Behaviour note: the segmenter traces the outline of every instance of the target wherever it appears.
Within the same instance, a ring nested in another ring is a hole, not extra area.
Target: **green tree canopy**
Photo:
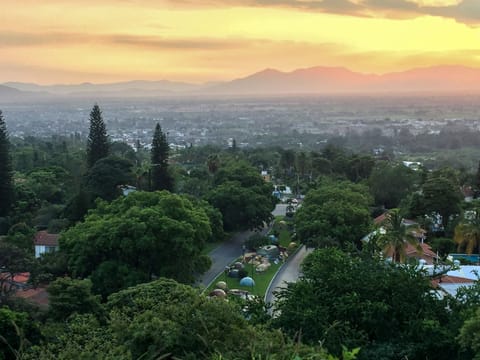
[[[74,276],[84,277],[91,276],[95,292],[106,295],[119,289],[160,276],[171,277],[183,282],[192,282],[194,273],[205,271],[205,268],[197,268],[205,261],[200,261],[202,248],[211,235],[211,228],[208,217],[202,208],[194,205],[185,197],[164,192],[147,193],[143,192],[136,192],[124,197],[119,198],[110,203],[99,201],[96,209],[90,211],[83,222],[65,232],[60,239],[60,246],[68,255],[70,268]]]
[[[107,133],[105,124],[102,117],[102,113],[98,105],[96,103],[91,110],[90,117],[90,128],[88,137],[87,142],[87,164],[89,168],[93,167],[98,160],[108,156],[109,152],[109,145]]]
[[[151,190],[164,190],[173,191],[173,179],[169,171],[168,163],[169,151],[169,146],[165,135],[162,131],[160,126],[157,122],[152,140],[151,159]]]
[[[456,330],[449,327],[451,317],[445,310],[446,302],[439,300],[430,290],[429,280],[420,271],[382,262],[371,258],[363,258],[345,253],[337,249],[318,249],[306,258],[302,268],[303,276],[298,282],[289,284],[287,289],[281,291],[277,308],[280,312],[275,323],[291,335],[299,334],[306,343],[322,342],[329,351],[339,354],[342,344],[350,348],[361,347],[359,359],[425,359],[434,354],[436,359],[455,359],[457,348],[454,338]]]
[[[265,222],[270,222],[272,218],[271,212],[273,209],[276,201],[272,195],[272,185],[264,181],[255,169],[244,162],[231,162],[217,171],[214,180],[216,187],[207,194],[207,200],[214,206],[219,209],[223,216],[223,223],[226,231],[261,228]]]
[[[289,360],[297,358],[315,360],[336,360],[318,346],[306,346],[299,342],[294,343],[283,335],[280,331],[253,327],[245,318],[236,302],[228,302],[203,296],[198,289],[179,284],[172,280],[162,278],[149,283],[138,285],[111,295],[106,304],[109,316],[105,324],[100,323],[91,314],[70,316],[62,327],[57,325],[51,329],[45,342],[29,351],[24,358],[29,360],[72,359],[97,359],[120,360],[169,358],[176,359],[236,359],[241,360],[264,359]],[[354,359],[353,353],[346,353],[344,359]]]
[[[402,199],[403,199],[414,189],[417,182],[417,178],[415,172],[402,164],[393,165],[386,162],[380,162],[374,168],[369,178],[368,183],[375,200],[375,204],[379,206],[384,206],[388,209],[398,207]]]
[[[1,110],[0,111],[0,217],[4,217],[9,213],[13,200],[14,189],[13,186],[13,180],[11,160],[10,153],[8,135],[5,122]]]
[[[132,169],[133,164],[127,160],[113,156],[108,156],[97,161],[94,166],[89,169],[86,175],[87,188],[94,198],[98,197],[109,201],[120,195],[121,191],[118,189],[118,185],[124,185],[133,183],[135,181]]]
[[[334,244],[338,246],[345,246],[350,243],[360,247],[360,239],[368,233],[371,225],[369,207],[371,200],[368,190],[364,186],[346,181],[341,182],[323,181],[318,189],[311,190],[307,195],[302,205],[296,212],[295,221],[298,239],[309,246],[320,247]]]
[[[101,316],[103,312],[99,297],[92,295],[91,291],[92,285],[91,281],[87,279],[81,280],[66,278],[59,278],[51,283],[48,288],[49,298],[49,317],[56,320],[64,320],[74,314],[85,314],[89,313]]]
[[[429,175],[422,188],[423,202],[425,210],[429,213],[439,213],[442,217],[443,226],[447,228],[451,216],[457,215],[461,213],[460,204],[462,200],[459,186],[454,177],[447,173],[438,171]]]

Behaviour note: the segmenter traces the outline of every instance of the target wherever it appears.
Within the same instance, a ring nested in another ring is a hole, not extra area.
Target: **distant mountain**
[[[296,70],[291,72],[283,72],[271,69],[267,69],[244,78],[238,79],[211,87],[208,92],[214,94],[273,94],[338,94],[373,93],[440,92],[458,92],[463,91],[480,92],[480,69],[476,69],[459,66],[436,66],[438,67],[422,68],[380,75],[356,73],[344,68],[334,67],[316,67]]]
[[[18,90],[4,85],[0,85],[0,96],[12,96],[19,95],[23,92]]]
[[[30,83],[8,82],[3,86],[23,93],[10,92],[8,96],[31,96],[36,93],[45,96],[49,94],[76,97],[113,98],[156,97],[168,96],[231,95],[275,95],[298,94],[357,94],[380,93],[384,94],[407,93],[431,93],[480,92],[480,70],[461,66],[434,66],[436,67],[421,68],[381,75],[357,73],[341,67],[315,67],[295,70],[290,72],[284,72],[273,69],[267,69],[243,78],[221,83],[194,84],[164,80],[154,81],[137,80],[133,81],[102,84],[87,83],[67,85],[63,84],[55,85],[39,85]]]
[[[48,95],[42,92],[33,92],[23,91],[4,85],[0,85],[0,103],[5,102],[13,102],[26,100],[35,98],[36,99],[45,99]]]
[[[141,96],[150,93],[150,96],[155,96],[190,91],[197,89],[198,85],[179,82],[174,82],[166,80],[154,81],[135,80],[134,81],[99,84],[88,83],[76,84],[39,85],[30,83],[10,82],[3,85],[19,89],[17,90],[36,92],[40,91],[58,95],[87,96],[93,96],[97,95],[101,97],[110,96],[120,97],[129,96]]]

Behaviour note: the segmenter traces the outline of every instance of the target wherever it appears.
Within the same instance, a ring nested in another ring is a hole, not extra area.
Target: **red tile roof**
[[[38,231],[35,235],[34,241],[34,245],[47,246],[58,246],[58,240],[60,236],[59,234],[51,234],[46,231]]]
[[[425,260],[427,264],[432,265],[437,258],[436,254],[427,243],[418,243],[419,248],[409,243],[408,242],[405,251],[405,256],[408,258],[414,258],[421,259]],[[385,250],[385,255],[389,257],[393,257],[393,249],[394,248],[390,247]]]
[[[46,288],[40,287],[39,288],[23,290],[19,290],[15,292],[15,296],[21,298],[25,299],[40,306],[48,306],[49,302],[48,295],[48,291],[47,293]]]
[[[388,213],[386,212],[382,214],[374,219],[374,224],[377,225],[382,224],[386,219]]]
[[[470,279],[453,276],[445,275],[444,275],[439,279],[440,278],[434,279],[432,279],[431,282],[434,287],[438,286],[440,283],[449,284],[465,284],[474,283],[474,281]]]

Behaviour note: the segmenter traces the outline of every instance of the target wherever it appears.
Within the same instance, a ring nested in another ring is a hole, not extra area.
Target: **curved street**
[[[299,277],[301,273],[301,265],[305,257],[314,250],[311,248],[307,249],[303,244],[302,247],[285,263],[277,273],[273,279],[265,295],[265,302],[273,304],[276,300],[274,292],[282,288],[286,288],[288,282],[295,282]]]
[[[208,288],[218,275],[224,271],[225,267],[229,265],[236,259],[242,255],[242,246],[245,240],[249,238],[256,231],[245,231],[236,234],[229,240],[223,243],[209,253],[212,263],[212,267],[197,280],[198,285]],[[294,282],[299,278],[301,271],[301,264],[306,256],[313,251],[308,249],[303,245],[281,268],[274,277],[265,295],[265,303],[275,303],[275,299],[274,292],[280,288],[284,288],[288,282]],[[286,204],[278,204],[272,214],[276,216],[285,214]],[[265,233],[271,228],[267,226],[260,232]]]
[[[199,278],[197,284],[202,285],[208,288],[218,275],[224,271],[225,267],[231,264],[236,259],[242,255],[242,246],[245,240],[255,233],[254,231],[245,231],[243,232],[237,233],[230,239],[226,241],[210,252],[209,255],[212,261],[212,265],[210,269]]]

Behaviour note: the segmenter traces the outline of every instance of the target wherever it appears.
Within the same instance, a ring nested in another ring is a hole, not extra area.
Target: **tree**
[[[133,164],[127,160],[113,156],[108,156],[97,161],[94,166],[89,169],[86,175],[87,188],[90,191],[94,198],[99,197],[105,200],[111,201],[121,193],[117,186],[128,184],[134,181],[134,176],[132,172],[132,168]]]
[[[474,315],[474,316],[466,320],[462,327],[458,336],[458,340],[460,344],[463,349],[472,351],[474,356],[473,359],[476,360],[480,360],[480,308],[476,308],[478,309]]]
[[[418,270],[386,263],[370,257],[364,258],[343,252],[337,249],[317,249],[305,259],[302,267],[303,277],[295,283],[289,283],[287,288],[280,291],[279,298],[276,307],[279,316],[274,319],[274,325],[283,329],[288,335],[301,337],[306,344],[322,343],[329,352],[339,355],[343,345],[352,348],[360,347],[359,359],[427,359],[434,353],[436,359],[449,359],[456,358],[457,348],[454,338],[458,329],[453,326],[456,320],[445,310],[448,300],[439,300],[431,290],[429,280]]]
[[[13,311],[6,307],[2,307],[0,310],[0,359],[11,360],[20,358],[20,354],[22,350],[23,335],[23,328],[27,326],[28,321],[28,317],[26,313]]]
[[[162,131],[159,123],[157,123],[152,140],[151,159],[151,190],[164,190],[173,191],[173,179],[169,171],[168,165],[169,147],[166,136]]]
[[[403,199],[413,190],[416,183],[415,172],[402,164],[394,165],[384,162],[380,162],[373,170],[368,180],[368,183],[375,200],[375,205],[383,206],[388,209],[398,207],[402,199]]]
[[[469,254],[476,253],[480,253],[480,209],[476,209],[467,213],[471,216],[464,216],[460,223],[455,227],[454,234],[454,240],[458,247],[458,251],[464,251]]]
[[[66,252],[70,269],[75,277],[84,277],[91,276],[94,292],[105,296],[120,289],[161,276],[171,277],[183,282],[192,282],[194,274],[208,270],[198,266],[207,264],[199,260],[205,256],[200,253],[212,232],[208,217],[200,206],[195,206],[185,197],[163,191],[154,193],[142,192],[134,192],[125,197],[121,197],[110,203],[98,201],[95,209],[90,211],[84,221],[66,231],[60,238],[60,249]]]
[[[207,161],[208,172],[214,175],[218,170],[220,166],[220,159],[218,154],[212,154],[208,156]]]
[[[26,360],[47,359],[73,360],[90,359],[122,360],[133,359],[196,359],[205,360],[236,359],[241,360],[264,359],[289,360],[297,358],[302,359],[337,359],[330,356],[320,346],[306,346],[299,342],[292,342],[281,331],[252,326],[236,302],[211,299],[201,294],[199,290],[177,283],[170,279],[161,278],[149,283],[135,286],[111,295],[105,303],[109,316],[105,323],[100,322],[90,314],[71,316],[61,324],[52,324],[45,342],[33,348],[23,356]],[[343,359],[354,359],[356,351],[350,352],[345,351]]]
[[[28,254],[34,254],[34,240],[33,242],[35,232],[34,229],[28,226],[24,223],[17,223],[10,228],[7,234],[6,238],[6,242],[19,248],[24,251]]]
[[[89,135],[87,141],[87,164],[88,168],[93,167],[96,162],[100,159],[107,157],[109,153],[109,146],[108,137],[106,131],[106,127],[103,120],[102,116],[102,112],[97,104],[95,104],[92,109],[90,116],[90,128]]]
[[[90,313],[102,317],[103,310],[100,304],[100,298],[91,294],[92,283],[89,279],[80,280],[65,278],[59,278],[51,283],[48,288],[49,300],[49,317],[58,321],[62,321],[74,314],[85,314]]]
[[[385,230],[385,234],[380,235],[379,243],[382,245],[386,253],[392,253],[392,260],[397,263],[405,261],[405,251],[409,243],[419,251],[421,251],[421,249],[416,238],[411,234],[414,227],[410,226],[411,227],[406,226],[400,213],[399,209],[393,209],[388,212],[385,220],[382,224]]]
[[[34,262],[33,255],[28,253],[14,245],[0,240],[0,262],[1,266],[0,287],[0,305],[4,303],[8,298],[11,295],[15,292],[16,288],[13,282],[14,277],[19,273],[28,272],[32,270]]]
[[[26,186],[33,191],[38,199],[43,202],[57,203],[55,204],[63,203],[65,195],[65,189],[71,180],[69,175],[66,170],[58,166],[53,166],[46,168],[37,168],[28,173],[25,182]]]
[[[216,187],[209,192],[206,197],[207,201],[220,210],[223,216],[223,223],[226,231],[262,228],[265,222],[269,223],[272,219],[271,211],[275,208],[275,200],[271,193],[273,189],[271,184],[265,182],[257,171],[245,162],[231,162],[220,169],[216,174],[214,180]]]
[[[459,187],[452,175],[439,171],[430,175],[422,187],[423,197],[423,202],[425,209],[429,214],[433,213],[437,213],[441,215],[444,228],[447,229],[451,217],[460,213],[460,203],[462,199]]]
[[[364,186],[346,181],[342,182],[324,181],[318,189],[311,190],[307,195],[302,205],[296,212],[295,221],[298,239],[309,246],[321,247],[334,245],[344,247],[353,244],[359,248],[361,247],[361,238],[369,232],[371,221],[369,207],[371,200],[368,190]]]
[[[10,146],[5,122],[1,110],[0,111],[0,217],[4,217],[8,215],[13,201],[14,188],[13,187],[13,177],[9,146]]]

